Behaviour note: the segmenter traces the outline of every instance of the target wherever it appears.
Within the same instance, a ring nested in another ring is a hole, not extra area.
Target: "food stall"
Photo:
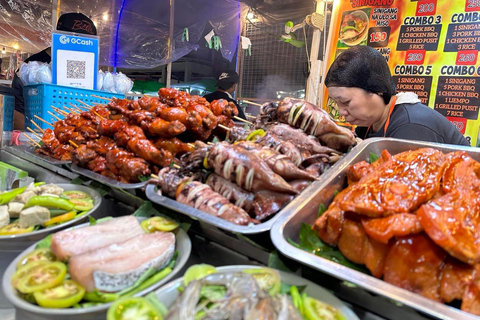
[[[472,169],[480,158],[477,149],[389,139],[365,141],[357,145],[352,131],[334,122],[324,110],[302,100],[291,98],[262,105],[259,117],[249,119],[248,126],[236,125],[236,107],[223,101],[208,103],[201,98],[170,88],[161,88],[156,96],[146,96],[134,101],[98,92],[87,92],[66,106],[53,107],[47,117],[34,113],[28,118],[31,141],[12,147],[4,141],[0,150],[0,161],[16,167],[17,180],[18,188],[10,186],[15,194],[1,194],[4,208],[26,192],[32,192],[21,208],[44,207],[33,214],[37,222],[26,220],[28,213],[20,210],[18,220],[12,216],[7,226],[18,222],[23,233],[0,234],[0,250],[3,272],[0,319],[106,319],[116,319],[113,313],[126,296],[147,309],[157,301],[169,308],[172,319],[182,316],[180,310],[190,301],[185,293],[194,292],[191,281],[199,274],[208,276],[199,282],[205,286],[220,285],[234,292],[231,277],[251,279],[240,272],[247,270],[268,284],[262,288],[248,287],[241,289],[268,295],[268,307],[276,306],[270,296],[281,294],[286,310],[290,300],[306,319],[318,319],[323,312],[336,319],[475,319],[475,315],[460,311],[458,301],[447,305],[401,288],[402,281],[383,281],[370,264],[347,253],[365,250],[360,245],[375,243],[382,235],[357,237],[335,227],[335,213],[328,209],[333,200],[346,207],[350,202],[340,197],[348,192],[368,193],[354,188],[373,188],[398,174],[388,166],[399,163],[408,167],[408,154],[431,148],[426,157],[420,155],[412,161],[419,166],[432,157],[437,157],[438,165],[427,170],[427,177],[416,171],[406,177],[414,180],[386,187],[385,195],[403,196],[418,193],[419,200],[406,209],[422,205],[436,194],[447,153],[461,151],[466,153],[450,157],[453,187],[459,188],[455,181],[467,181],[465,189],[478,187]],[[431,264],[420,266],[426,277],[436,277],[429,282],[439,281],[445,259],[463,259],[462,253],[447,251]],[[52,305],[45,297],[56,292],[69,291],[71,300]],[[423,179],[434,180],[426,196],[411,186]],[[103,258],[120,259],[117,265],[127,269],[101,269]],[[50,274],[49,287],[31,288],[38,282],[34,274]],[[219,291],[211,291],[209,296],[191,300],[205,308]],[[372,183],[364,177],[381,168],[388,178],[379,178]],[[391,268],[398,267],[414,250],[389,263]],[[433,252],[444,252],[431,242],[423,235],[422,240]],[[332,234],[358,247],[351,249],[340,241],[329,241]],[[38,185],[31,185],[18,171],[26,172]],[[387,239],[401,239],[412,234],[398,233]],[[120,257],[112,248],[117,246],[126,254]],[[350,226],[358,227],[359,221],[347,219]],[[281,273],[269,273],[265,266],[278,269]],[[356,206],[342,210],[361,213]],[[464,160],[467,168],[455,169]],[[396,270],[405,278],[408,270]],[[198,271],[197,264],[209,264]],[[65,277],[67,266],[72,280]],[[437,198],[449,195],[447,190]]]

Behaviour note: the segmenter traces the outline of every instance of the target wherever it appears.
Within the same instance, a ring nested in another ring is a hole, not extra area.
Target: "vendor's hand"
[[[356,142],[357,145],[361,143],[362,141],[363,143],[363,139],[362,139],[358,137],[355,138]]]

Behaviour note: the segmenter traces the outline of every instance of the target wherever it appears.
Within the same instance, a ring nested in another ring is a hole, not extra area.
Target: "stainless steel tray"
[[[36,152],[35,151],[36,148],[32,147],[26,147],[23,151],[33,156],[41,159],[44,161],[49,163],[53,165],[59,165],[68,164],[72,162],[71,160],[69,161],[65,161],[56,159],[52,157],[46,155],[40,154]]]
[[[351,309],[339,299],[322,287],[310,281],[291,273],[284,272],[277,270],[280,274],[282,282],[288,285],[302,286],[306,286],[305,291],[304,292],[309,296],[329,304],[341,311],[347,320],[360,320]],[[183,283],[183,277],[174,280],[154,292],[159,300],[169,309],[179,295],[180,293],[178,289]],[[217,267],[218,272],[222,273],[237,272],[247,269],[258,269],[263,268],[258,266],[244,265],[234,265],[230,266]]]
[[[207,223],[227,231],[243,234],[256,234],[269,231],[274,223],[285,213],[288,206],[279,211],[271,218],[267,221],[259,224],[246,226],[238,225],[208,214],[202,211],[176,201],[168,197],[157,194],[155,190],[156,186],[152,185],[148,185],[146,188],[146,197],[153,202],[170,209]],[[316,189],[320,182],[321,181],[316,181],[306,188],[302,193],[308,190]]]
[[[288,238],[297,242],[302,222],[313,224],[317,216],[318,209],[320,204],[327,206],[332,202],[336,191],[346,186],[346,170],[350,165],[363,160],[368,161],[371,151],[379,155],[385,148],[393,155],[408,150],[413,150],[424,147],[432,147],[445,152],[450,152],[460,150],[466,150],[475,160],[480,160],[480,149],[461,146],[411,141],[388,138],[377,138],[366,140],[353,149],[350,153],[324,174],[321,179],[321,185],[314,189],[310,188],[300,195],[285,209],[289,212],[279,217],[271,230],[271,237],[274,245],[281,253],[304,264],[329,274],[333,276],[356,284],[361,287],[405,304],[429,315],[440,319],[463,320],[479,320],[477,316],[429,299],[393,285],[376,278],[299,249],[288,243]]]
[[[71,170],[74,172],[89,178],[96,181],[114,188],[127,189],[132,189],[141,188],[145,186],[146,182],[132,183],[122,183],[118,181],[104,176],[87,169],[80,167],[75,164],[71,164]]]

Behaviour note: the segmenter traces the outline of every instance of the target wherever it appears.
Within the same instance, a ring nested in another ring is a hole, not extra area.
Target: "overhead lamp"
[[[4,46],[1,52],[2,54],[6,54],[6,49]]]
[[[255,16],[253,12],[249,12],[247,15],[247,18],[250,20],[254,18]]]
[[[19,49],[19,45],[18,44],[14,44],[13,47],[16,51],[17,50]]]
[[[108,19],[108,13],[104,13],[102,18],[103,18],[104,21],[107,21]]]

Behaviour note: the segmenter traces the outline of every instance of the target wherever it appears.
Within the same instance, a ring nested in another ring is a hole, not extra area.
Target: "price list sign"
[[[342,51],[357,45],[368,45],[379,51],[387,60],[398,92],[413,92],[417,94],[422,103],[436,110],[457,126],[459,130],[470,141],[472,146],[480,146],[479,128],[480,124],[479,112],[480,100],[480,62],[478,58],[480,47],[480,0],[352,0],[344,1],[336,0],[333,7],[325,70],[327,70],[333,61]],[[328,99],[328,93],[325,87],[322,103],[326,110],[334,114],[334,103]]]

